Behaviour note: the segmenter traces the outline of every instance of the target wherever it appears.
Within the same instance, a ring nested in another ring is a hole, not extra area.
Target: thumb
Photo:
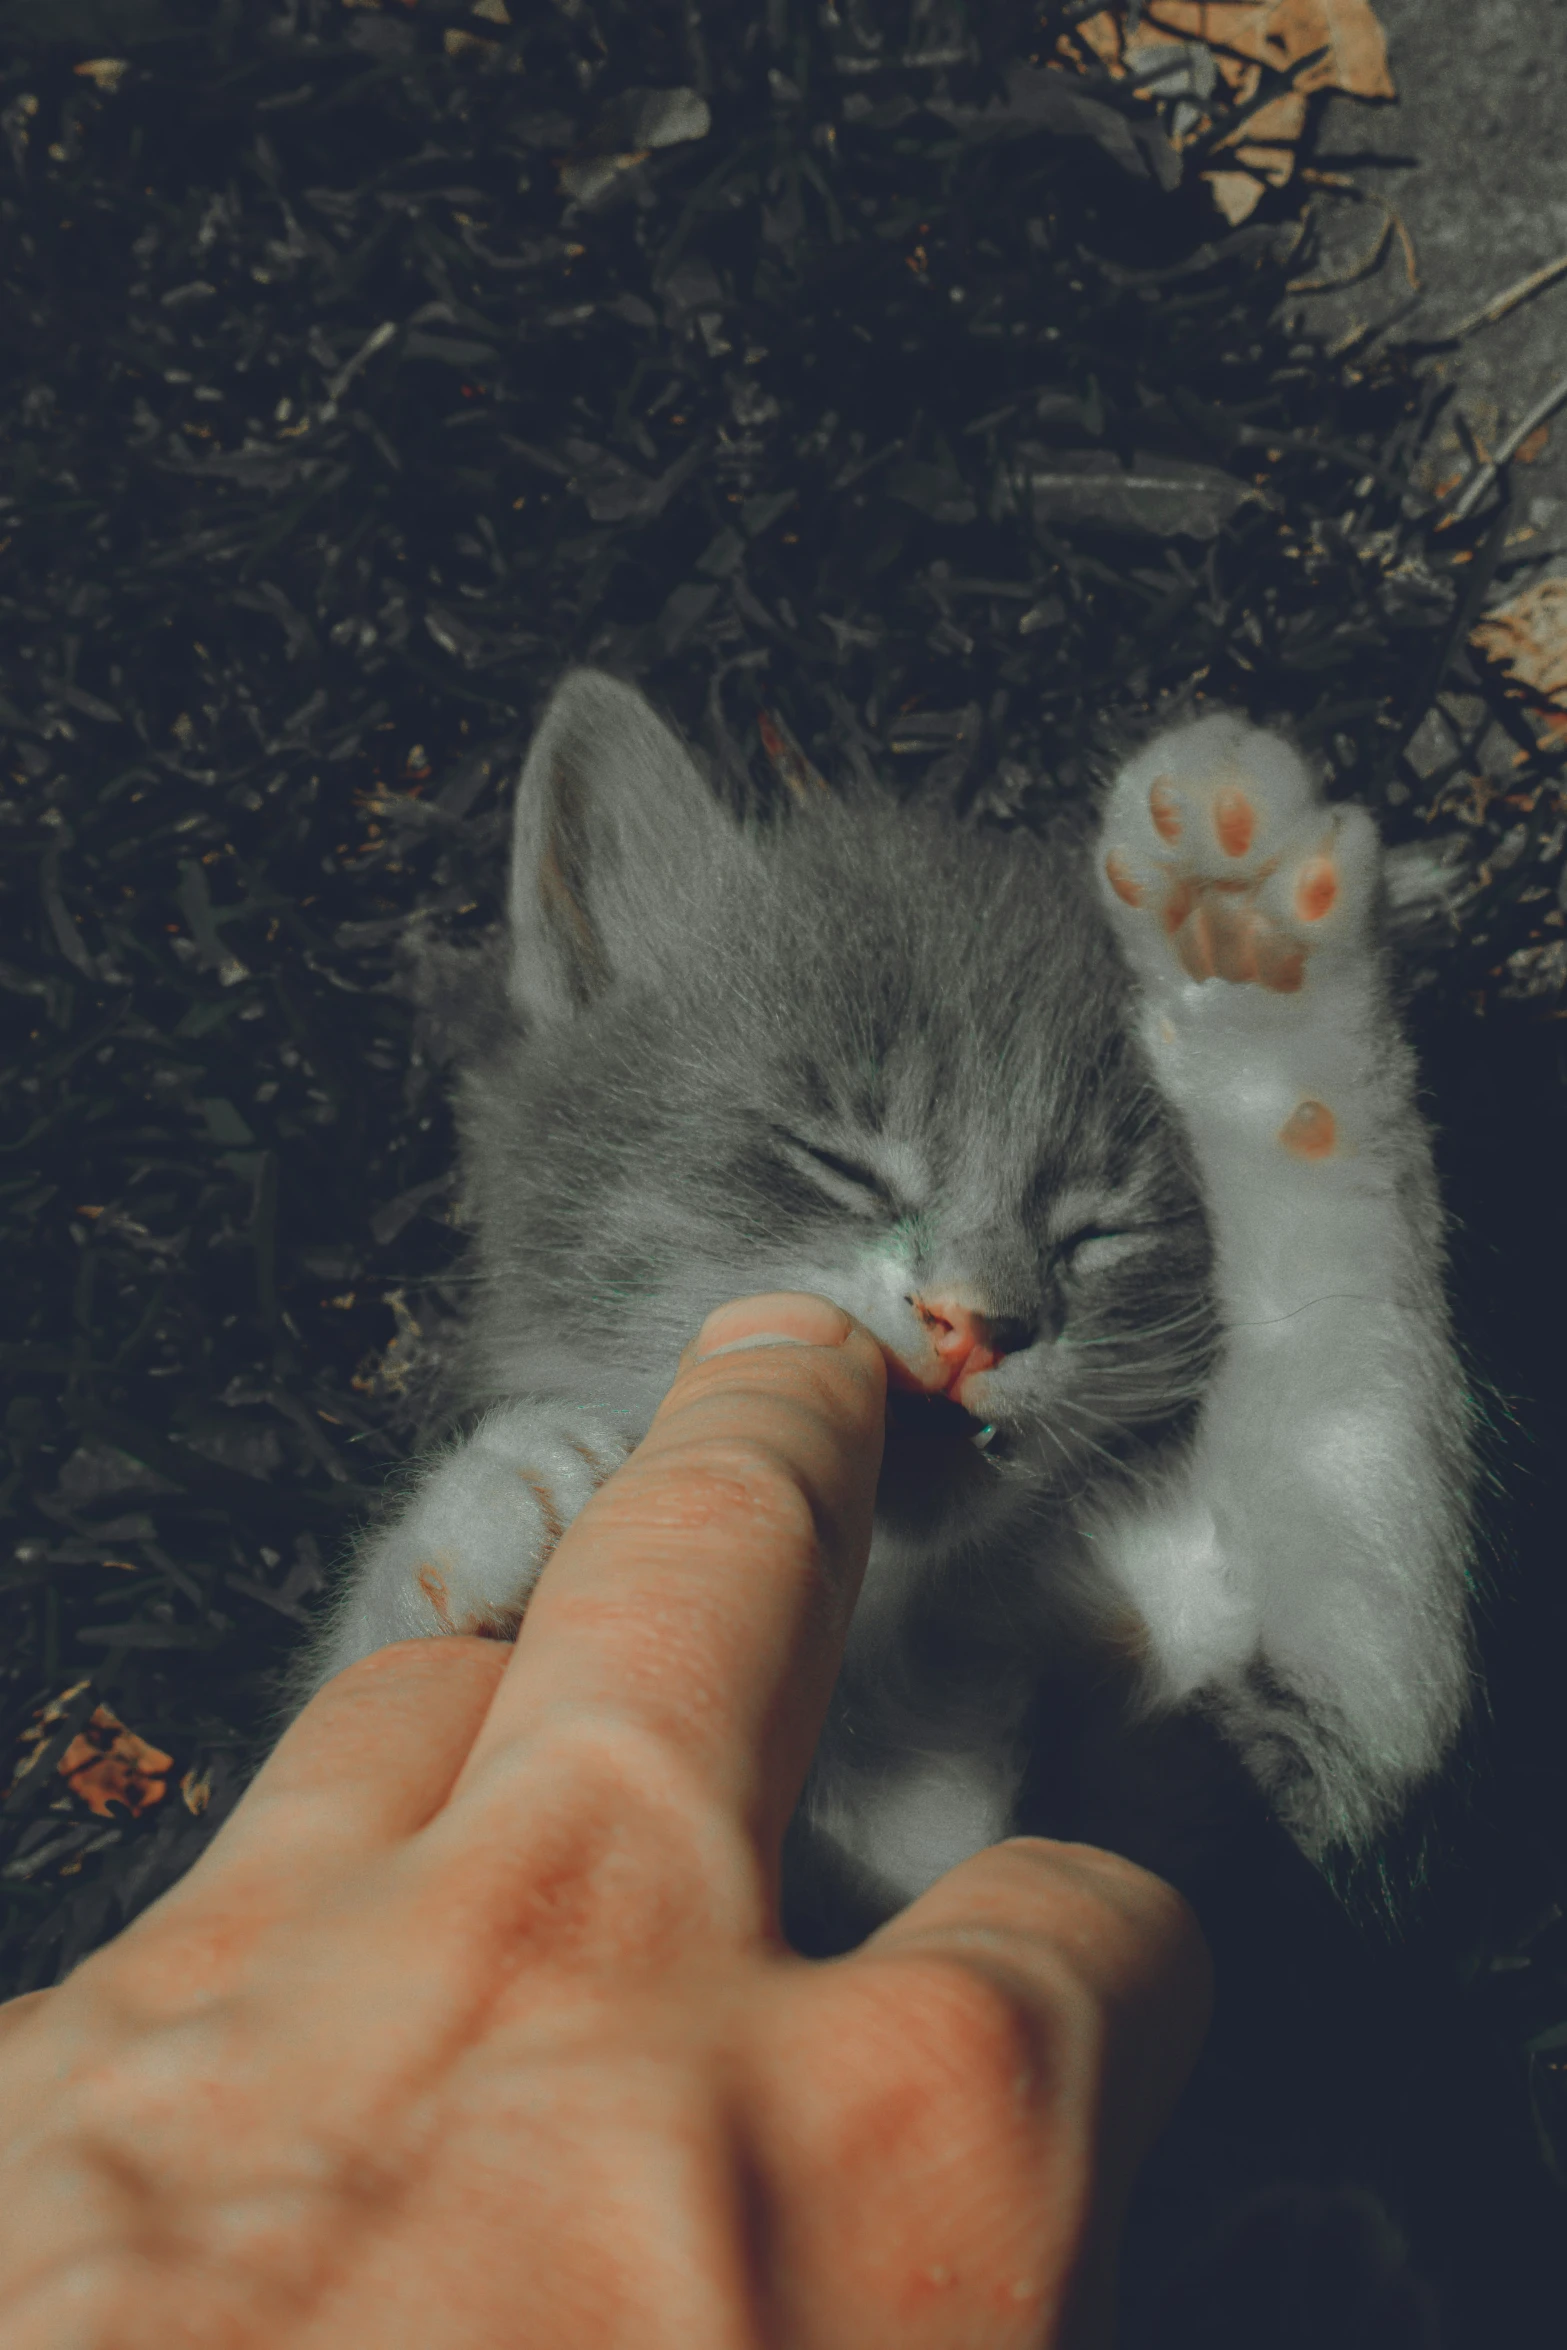
[[[1073,2113],[1057,2115],[1069,2138],[1092,2148],[1088,2223],[1081,2270],[1083,2328],[1071,2340],[1107,2341],[1111,2259],[1137,2173],[1172,2114],[1200,2053],[1212,2008],[1212,1963],[1195,1916],[1178,1891],[1143,1868],[1095,1847],[1019,1837],[987,1849],[953,1869],[864,1943],[851,1964],[916,1955],[954,1960],[989,1979],[1031,2024],[1037,2045],[1056,2051],[1054,2070]]]

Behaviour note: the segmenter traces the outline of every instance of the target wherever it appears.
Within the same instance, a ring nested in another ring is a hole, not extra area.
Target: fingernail
[[[844,1310],[825,1299],[806,1293],[789,1293],[731,1302],[709,1316],[698,1333],[694,1350],[697,1361],[747,1348],[782,1345],[842,1346],[853,1327],[852,1319]]]
[[[738,1337],[718,1346],[699,1350],[695,1359],[700,1362],[739,1351],[779,1346],[804,1347],[815,1342],[775,1331],[762,1331],[746,1336]]]

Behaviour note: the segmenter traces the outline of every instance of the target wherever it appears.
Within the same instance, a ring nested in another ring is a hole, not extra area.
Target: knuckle
[[[810,2092],[823,2164],[840,2175],[876,2158],[922,2152],[967,2160],[1007,2146],[1032,2101],[1040,2055],[1029,2015],[1003,1984],[958,1956],[907,1953],[866,1968],[864,1980],[837,2018],[840,2029],[822,2033],[816,2044]]]
[[[519,1836],[517,1790],[509,1771],[491,1789],[492,1807],[514,1824],[500,1830],[515,1857],[502,1903],[509,1916],[508,1934],[519,1934],[551,1962],[653,1971],[700,1940],[753,1929],[764,1902],[753,1850],[670,1740],[634,1721],[606,1714],[549,1725],[532,1742],[523,1767],[526,1826]]]
[[[89,2164],[120,2175],[127,2186],[155,2166],[153,2151],[170,2117],[211,2094],[211,2085],[232,2072],[236,2055],[231,2036],[220,2023],[194,2010],[188,2000],[159,2014],[156,1986],[148,1986],[151,1997],[137,2002],[131,1985],[132,1997],[103,2004],[58,2085],[49,2122],[56,2146],[76,2147]]]
[[[907,1975],[897,2002],[903,2034],[939,2083],[944,2097],[956,2093],[981,2108],[1011,2103],[1021,2079],[1031,2078],[1037,2065],[1037,2046],[1031,2018],[1015,1994],[991,1973],[958,1957],[928,1955],[906,1960]]]

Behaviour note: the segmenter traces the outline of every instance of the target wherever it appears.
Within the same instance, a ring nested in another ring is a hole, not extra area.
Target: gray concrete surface
[[[1526,275],[1567,255],[1567,0],[1373,0],[1385,30],[1398,101],[1388,106],[1333,99],[1324,128],[1322,162],[1342,158],[1366,199],[1318,198],[1325,234],[1324,275],[1336,275],[1373,244],[1381,215],[1376,196],[1395,207],[1411,235],[1423,284],[1419,303],[1394,331],[1423,337],[1448,331]],[[1457,382],[1457,404],[1488,450],[1567,372],[1567,279],[1566,274],[1499,323],[1472,332],[1452,358],[1438,362]],[[1567,410],[1555,415],[1544,451],[1514,477],[1521,552],[1551,554],[1550,570],[1567,573]],[[1391,316],[1411,295],[1396,237],[1380,269],[1362,285],[1302,297],[1300,316],[1330,337]],[[1463,464],[1455,427],[1440,458],[1445,474],[1457,473]]]

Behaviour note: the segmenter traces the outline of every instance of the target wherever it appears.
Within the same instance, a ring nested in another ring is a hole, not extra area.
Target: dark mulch
[[[518,0],[477,13],[438,1],[14,0],[0,9],[3,660],[7,1303],[0,1761],[5,1836],[0,1976],[13,1989],[52,1982],[191,1863],[252,1768],[276,1673],[356,1512],[409,1443],[458,1261],[441,1036],[398,986],[400,942],[460,940],[495,915],[509,774],[548,684],[584,655],[644,678],[740,792],[867,765],[1012,824],[1088,787],[1105,733],[1192,689],[1290,721],[1397,841],[1453,833],[1464,845],[1462,911],[1416,945],[1413,1001],[1459,1229],[1458,1296],[1494,1427],[1493,1584],[1483,1606],[1494,1697],[1458,1790],[1399,1861],[1426,1882],[1401,1936],[1283,1873],[1215,1907],[1222,2023],[1184,2124],[1150,2174],[1127,2267],[1136,2340],[1432,2342],[1518,2341],[1567,2178],[1567,1945],[1559,1591],[1562,1267],[1561,739],[1466,641],[1486,598],[1529,577],[1502,478],[1466,519],[1435,495],[1427,455],[1445,396],[1410,345],[1323,352],[1285,328],[1285,283],[1311,256],[1285,197],[1226,234],[1150,108],[1124,87],[1023,72],[1082,7]],[[122,1746],[128,1802],[90,1804],[56,1765],[99,1707],[162,1756]],[[1224,2224],[1229,2246],[1149,2319],[1187,2240]],[[1369,2331],[1311,2299],[1353,2273]],[[1429,2283],[1402,2275],[1395,2221]]]

